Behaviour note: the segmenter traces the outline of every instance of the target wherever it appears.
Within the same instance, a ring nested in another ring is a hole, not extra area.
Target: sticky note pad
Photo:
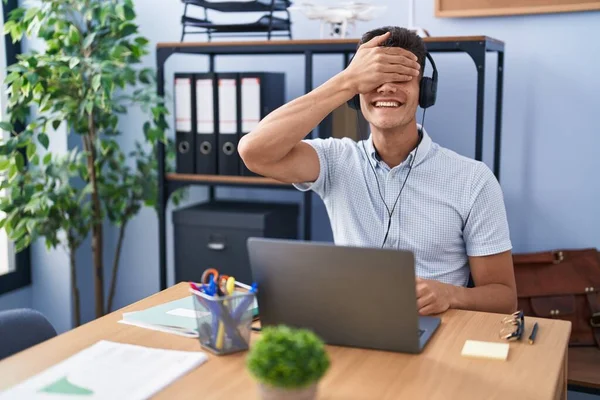
[[[470,340],[466,340],[461,353],[462,356],[467,357],[501,360],[506,360],[508,355],[509,347],[509,343],[501,343],[489,342]]]

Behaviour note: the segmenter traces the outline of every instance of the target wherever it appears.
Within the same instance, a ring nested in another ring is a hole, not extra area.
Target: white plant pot
[[[290,389],[274,387],[260,383],[258,385],[259,389],[260,399],[265,400],[315,400],[317,395],[318,382],[316,382],[306,388],[298,389]]]

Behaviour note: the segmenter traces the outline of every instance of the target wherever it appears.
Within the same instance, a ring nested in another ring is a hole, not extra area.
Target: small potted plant
[[[309,330],[292,328],[282,325],[273,327],[264,327],[259,338],[251,347],[247,358],[247,366],[252,376],[257,380],[260,395],[263,400],[310,400],[315,399],[319,382],[330,366],[330,361],[325,349],[323,341],[315,334]]]

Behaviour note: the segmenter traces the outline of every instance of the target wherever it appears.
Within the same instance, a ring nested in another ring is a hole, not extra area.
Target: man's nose
[[[390,93],[396,93],[397,89],[395,85],[391,83],[384,83],[384,84],[380,86],[377,90],[377,92],[381,94]]]

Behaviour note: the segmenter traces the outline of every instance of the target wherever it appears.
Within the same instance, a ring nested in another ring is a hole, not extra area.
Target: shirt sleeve
[[[512,249],[505,205],[502,191],[499,183],[489,168],[481,162],[473,180],[470,201],[470,207],[463,232],[467,255],[472,256],[482,256],[495,254]]]
[[[332,177],[335,172],[335,163],[340,158],[342,150],[340,140],[336,138],[318,138],[314,139],[305,139],[304,142],[312,146],[315,150],[318,156],[319,164],[319,174],[317,178],[314,182],[302,182],[294,183],[294,187],[301,191],[306,191],[311,190],[317,194],[323,199],[327,196],[330,191],[333,180]]]

